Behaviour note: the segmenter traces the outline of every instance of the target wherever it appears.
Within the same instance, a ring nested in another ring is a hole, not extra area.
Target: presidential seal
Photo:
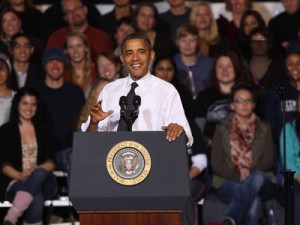
[[[151,159],[149,154],[146,148],[142,145],[137,142],[131,141],[125,141],[119,143],[112,147],[107,156],[106,163],[108,173],[113,180],[118,183],[124,185],[128,186],[135,185],[145,180],[149,173],[151,168]]]

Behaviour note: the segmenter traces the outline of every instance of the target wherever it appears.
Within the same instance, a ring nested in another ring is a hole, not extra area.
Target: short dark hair
[[[123,52],[125,47],[126,42],[129,40],[137,39],[141,39],[144,40],[144,41],[146,45],[150,52],[152,50],[151,43],[149,39],[146,34],[144,34],[139,32],[135,32],[130,34],[122,41],[121,48],[121,54],[125,53]]]
[[[19,37],[23,37],[29,40],[30,45],[32,46],[32,41],[30,36],[24,33],[16,33],[16,34],[12,36],[10,44],[11,49],[14,49],[16,45],[16,39],[21,38]]]
[[[257,98],[258,98],[256,89],[253,84],[252,84],[248,82],[239,82],[237,83],[232,87],[231,92],[231,102],[234,102],[234,97],[236,93],[237,92],[241,90],[245,90],[250,92],[252,96],[253,101],[256,102],[257,102]]]
[[[22,98],[27,95],[31,96],[35,96],[37,101],[37,110],[32,120],[32,123],[36,125],[36,124],[41,123],[43,114],[42,112],[41,101],[39,92],[35,89],[31,87],[21,87],[15,95],[12,101],[12,104],[10,114],[10,122],[12,122],[18,124],[21,122],[19,116],[19,112],[18,108]]]

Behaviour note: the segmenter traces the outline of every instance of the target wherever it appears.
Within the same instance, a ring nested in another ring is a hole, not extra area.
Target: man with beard
[[[99,53],[106,51],[110,52],[113,51],[113,44],[110,36],[106,33],[90,25],[87,19],[87,15],[88,11],[86,6],[82,2],[81,0],[63,0],[61,4],[62,4],[62,9],[64,13],[64,20],[68,23],[68,27],[63,28],[56,31],[50,36],[47,43],[47,47],[57,47],[64,48],[64,37],[71,31],[76,31],[81,32],[85,34],[89,42],[91,50],[91,58],[93,62],[96,62],[96,58]]]

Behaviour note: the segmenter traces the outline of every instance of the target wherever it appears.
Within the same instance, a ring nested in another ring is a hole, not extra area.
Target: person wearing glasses
[[[236,224],[253,225],[257,224],[261,214],[262,202],[273,197],[276,184],[276,178],[273,171],[273,144],[271,130],[268,124],[257,117],[253,111],[256,105],[257,96],[253,87],[248,83],[238,83],[232,89],[231,107],[235,113],[221,121],[217,127],[212,141],[211,160],[213,173],[212,184],[215,193],[227,206],[225,213],[225,217],[221,225],[232,225]]]
[[[64,13],[64,18],[68,25],[68,27],[62,28],[52,33],[47,42],[46,48],[52,47],[56,47],[63,48],[64,46],[64,39],[67,34],[72,31],[76,31],[79,32],[84,33],[88,40],[90,44],[91,58],[94,63],[96,63],[97,56],[100,52],[107,51],[113,51],[113,43],[111,39],[110,35],[97,28],[89,24],[87,17],[88,11],[87,5],[86,7],[81,0],[63,0],[61,3],[62,9]]]

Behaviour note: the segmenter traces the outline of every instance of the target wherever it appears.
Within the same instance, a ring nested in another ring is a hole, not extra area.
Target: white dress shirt
[[[186,118],[179,94],[173,85],[148,73],[148,74],[137,81],[138,86],[135,90],[135,93],[141,97],[141,104],[139,110],[139,115],[132,127],[132,131],[162,131],[161,126],[167,126],[171,123],[176,123],[182,126],[188,138],[187,146],[191,146],[193,142],[193,138],[191,132],[190,127]],[[117,131],[120,115],[120,111],[119,100],[121,96],[126,96],[131,88],[131,83],[134,82],[129,75],[128,77],[119,79],[106,85],[99,96],[97,101],[102,100],[102,107],[103,111],[114,110],[113,114],[98,123],[98,131]],[[82,130],[85,131],[89,125],[90,117],[89,117],[88,121],[82,125]]]

